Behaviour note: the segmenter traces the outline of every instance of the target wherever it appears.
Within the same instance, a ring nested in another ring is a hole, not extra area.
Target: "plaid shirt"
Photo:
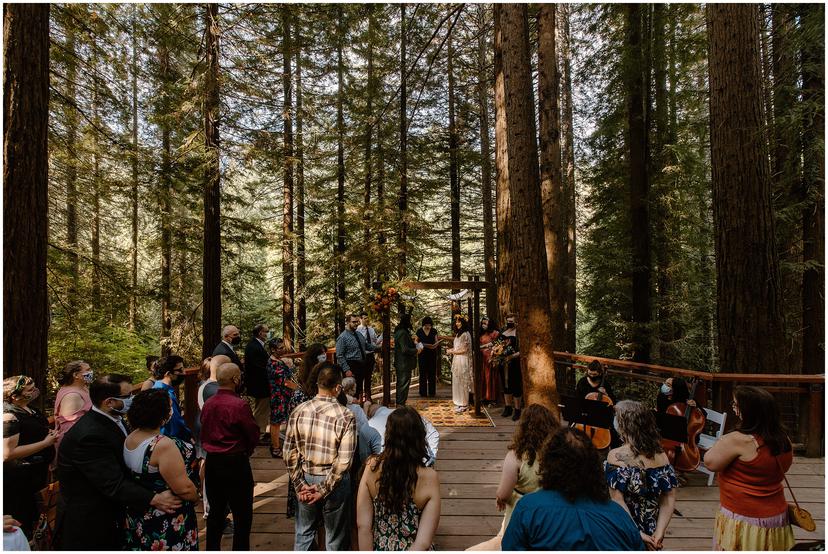
[[[326,396],[317,396],[295,408],[289,419],[284,446],[285,458],[288,472],[296,490],[307,484],[303,474],[326,475],[326,480],[318,487],[324,498],[336,487],[350,467],[356,446],[356,427],[354,415],[345,407],[340,405],[335,398]]]
[[[376,347],[374,344],[366,343],[365,336],[359,332],[346,329],[339,336],[336,341],[336,361],[341,367],[343,372],[351,371],[348,361],[353,360],[361,361],[365,359],[364,356],[375,351]]]

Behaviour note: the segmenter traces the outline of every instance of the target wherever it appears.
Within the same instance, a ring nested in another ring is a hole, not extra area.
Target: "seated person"
[[[603,472],[601,456],[584,432],[568,427],[561,427],[544,443],[539,456],[541,490],[525,495],[516,505],[502,540],[502,551],[525,550],[643,550],[644,546],[635,523],[627,512],[611,499]]]
[[[616,397],[609,383],[605,378],[605,367],[597,360],[593,360],[587,367],[586,375],[580,379],[576,385],[576,396],[583,398],[589,394],[595,392],[599,392],[607,395],[615,403]]]
[[[696,406],[696,402],[690,398],[690,392],[687,383],[683,378],[677,377],[670,377],[665,380],[660,389],[656,401],[657,411],[661,413],[666,412],[668,407],[674,403],[685,403],[691,406]]]
[[[374,404],[367,400],[364,405],[365,412],[368,417],[368,422],[370,426],[377,430],[382,440],[383,449],[384,447],[386,423],[389,415],[395,410],[378,404]],[[430,421],[426,418],[422,417],[426,431],[426,435],[428,455],[425,464],[428,468],[436,462],[437,453],[439,445],[439,433]]]
[[[377,430],[370,426],[367,416],[355,397],[357,386],[355,378],[351,377],[347,377],[342,380],[343,393],[346,399],[346,407],[354,414],[356,421],[358,438],[357,443],[357,453],[358,457],[353,467],[358,470],[365,461],[372,455],[378,454],[382,452],[383,439]]]

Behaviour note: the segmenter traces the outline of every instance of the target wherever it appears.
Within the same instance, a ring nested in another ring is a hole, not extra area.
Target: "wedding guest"
[[[441,498],[439,477],[436,471],[423,465],[423,460],[427,452],[424,427],[421,416],[414,408],[405,406],[396,409],[388,417],[384,451],[369,461],[359,486],[357,501],[357,517],[359,550],[395,551],[408,550],[430,550],[439,523]]]
[[[293,383],[293,370],[280,358],[284,353],[284,341],[277,336],[269,341],[268,346],[270,353],[267,365],[267,373],[270,391],[270,453],[273,458],[282,458],[282,452],[280,445],[280,434],[281,426],[286,423],[289,417],[290,402],[293,395],[293,390],[297,387]]]
[[[366,402],[364,405],[369,425],[376,430],[381,439],[380,446],[381,450],[384,446],[386,427],[388,418],[394,409],[370,402]],[[429,419],[424,416],[422,418],[426,433],[427,455],[423,462],[428,468],[435,464],[439,447],[440,436],[437,430]]]
[[[166,391],[170,397],[173,405],[173,411],[171,419],[166,422],[162,428],[162,433],[167,436],[175,437],[185,441],[193,441],[193,435],[182,415],[176,391],[179,386],[184,382],[184,369],[183,358],[176,355],[171,355],[161,359],[157,362],[155,375],[156,379],[153,389],[161,389]]]
[[[241,343],[241,336],[238,328],[233,325],[226,325],[222,331],[222,339],[215,348],[212,354],[213,356],[220,355],[224,355],[229,357],[232,363],[236,364],[240,368],[244,367],[235,350]]]
[[[678,483],[676,474],[660,443],[660,436],[653,411],[639,402],[624,400],[615,405],[615,425],[624,445],[610,451],[604,466],[607,481],[612,499],[631,515],[648,550],[662,550],[663,540],[674,510]]]
[[[346,396],[346,407],[351,411],[355,418],[357,430],[357,456],[355,459],[354,468],[359,469],[362,465],[371,455],[378,454],[382,451],[382,438],[378,431],[370,425],[366,413],[356,397],[356,390],[357,384],[353,377],[345,377],[342,382],[342,388],[343,392]],[[352,472],[352,476],[356,472]]]
[[[779,408],[772,394],[761,388],[752,386],[739,386],[734,391],[731,406],[734,414],[740,421],[737,429],[721,437],[704,455],[704,464],[708,469],[718,472],[720,508],[715,518],[714,545],[715,550],[789,550],[795,543],[793,531],[788,516],[787,504],[782,483],[793,462],[793,455],[791,442],[780,422]]]
[[[352,376],[358,381],[365,379],[366,363],[367,357],[373,353],[375,349],[373,345],[366,343],[365,338],[357,330],[361,319],[355,314],[347,314],[345,328],[336,340],[336,352],[335,359],[341,368],[345,377]]]
[[[541,490],[526,495],[517,503],[503,537],[502,546],[503,551],[524,550],[601,550],[640,550],[644,548],[637,527],[626,511],[610,499],[601,463],[601,456],[584,432],[568,427],[560,427],[544,444],[539,454]]]
[[[506,417],[511,416],[513,421],[519,420],[521,411],[521,404],[523,392],[523,382],[520,364],[520,354],[516,318],[515,314],[509,314],[506,318],[506,329],[500,334],[509,343],[512,353],[501,363],[500,372],[506,405],[501,416]]]
[[[265,344],[269,331],[268,325],[258,324],[252,329],[251,338],[245,348],[244,362],[242,379],[246,389],[246,393],[253,407],[253,413],[259,427],[261,435],[260,441],[268,441],[267,431],[271,407],[268,367],[270,353]]]
[[[394,331],[394,364],[396,372],[396,404],[399,406],[405,405],[408,397],[412,371],[416,365],[418,349],[415,344],[411,335],[412,327],[410,314],[406,313],[401,316],[399,322]]]
[[[433,325],[433,321],[431,317],[427,316],[422,319],[420,329],[417,330],[416,335],[418,342],[423,345],[423,349],[419,353],[417,359],[419,371],[419,393],[420,397],[432,397],[436,396],[437,369],[437,350],[440,346],[439,341],[437,339],[438,334]]]
[[[471,336],[468,321],[463,315],[457,314],[454,318],[453,328],[454,332],[454,340],[452,348],[447,349],[447,353],[453,356],[452,365],[452,398],[456,413],[461,413],[468,410],[469,394],[473,389],[473,382],[471,358]]]
[[[94,373],[88,363],[80,360],[76,360],[66,364],[62,372],[60,382],[61,386],[56,395],[54,412],[55,416],[55,425],[58,435],[55,445],[55,450],[59,449],[60,440],[78,419],[91,409],[92,403],[89,394],[89,386],[94,378]]]
[[[499,393],[499,376],[496,368],[492,362],[492,349],[493,343],[497,340],[500,335],[496,321],[488,317],[484,317],[480,322],[480,328],[478,332],[480,348],[482,356],[482,401],[487,402],[491,408],[497,401]]]
[[[376,361],[374,353],[367,354],[365,359],[366,365],[362,381],[357,383],[357,388],[356,395],[359,400],[370,399],[371,395],[371,390],[372,376]],[[375,352],[381,348],[382,341],[378,336],[375,329],[370,324],[370,320],[367,312],[363,311],[360,317],[361,323],[357,330],[364,338],[367,345],[373,346]]]
[[[157,389],[141,392],[135,396],[127,415],[131,428],[135,430],[127,436],[123,448],[123,454],[126,465],[132,472],[134,481],[156,493],[169,489],[183,501],[182,506],[172,513],[165,513],[150,507],[143,509],[127,508],[125,536],[126,548],[132,550],[198,550],[198,522],[195,510],[195,503],[198,499],[198,463],[193,445],[189,442],[162,435],[159,428],[172,414],[172,401],[165,391]]]
[[[153,355],[148,355],[145,357],[146,361],[146,369],[149,374],[149,378],[144,381],[141,386],[141,391],[148,390],[152,388],[155,382],[154,373],[155,375],[155,366],[160,357]]]
[[[31,377],[20,375],[5,378],[3,382],[3,494],[4,512],[21,523],[21,528],[27,537],[31,537],[38,516],[36,500],[36,495],[47,483],[49,466],[55,455],[55,445],[58,434],[49,428],[48,419],[38,410],[29,404],[39,396],[40,392]]]

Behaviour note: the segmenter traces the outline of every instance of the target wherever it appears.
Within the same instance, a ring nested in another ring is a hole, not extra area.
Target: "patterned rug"
[[[467,411],[459,414],[454,412],[454,405],[451,399],[431,398],[409,398],[407,404],[417,409],[421,414],[427,418],[437,427],[495,427],[493,422],[485,407],[481,407],[483,417],[475,417],[473,405]]]

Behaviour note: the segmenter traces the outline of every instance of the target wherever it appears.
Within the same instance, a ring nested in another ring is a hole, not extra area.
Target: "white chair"
[[[703,451],[709,450],[722,435],[724,431],[727,417],[727,413],[721,413],[705,408],[707,420],[709,422],[717,423],[719,427],[715,435],[700,434],[698,444],[699,448]],[[702,453],[702,460],[697,470],[701,472],[709,475],[708,479],[707,486],[711,486],[715,477],[715,473],[704,466]]]

